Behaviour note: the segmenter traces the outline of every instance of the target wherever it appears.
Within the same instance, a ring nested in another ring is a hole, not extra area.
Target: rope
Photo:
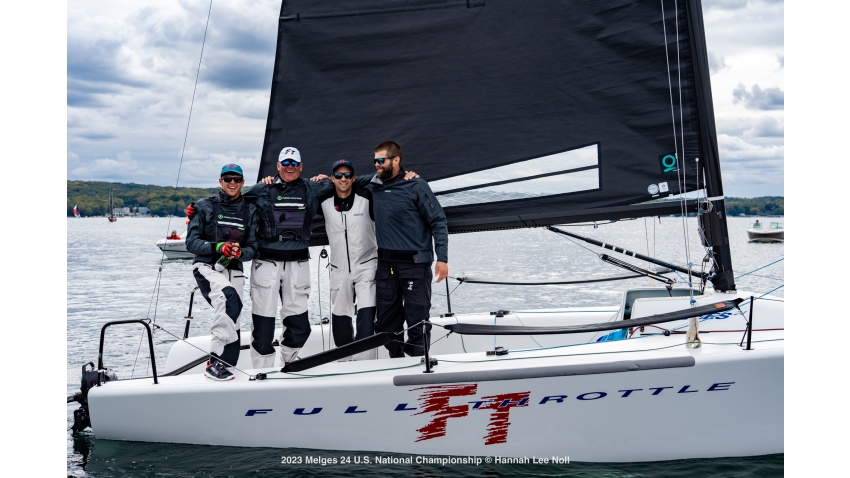
[[[688,344],[685,342],[662,347],[634,350],[618,350],[602,352],[593,352],[573,354],[564,354],[540,356],[522,357],[504,357],[497,359],[491,359],[468,361],[463,361],[444,359],[439,360],[447,363],[480,363],[497,361],[520,360],[548,358],[601,355],[644,352],[668,349]],[[737,345],[737,342],[723,343],[702,342],[703,344],[714,345]],[[562,346],[550,347],[542,350],[583,345],[594,345],[592,344],[572,344]],[[524,350],[511,350],[512,353],[540,351],[542,349],[526,349]],[[772,339],[757,341],[752,341],[752,343],[763,342],[784,341],[784,337],[779,339]],[[640,340],[640,337],[631,340]],[[600,344],[610,342],[597,342]]]
[[[172,333],[163,327],[156,324],[151,324],[155,329],[159,329],[175,338],[180,341],[184,342],[194,348],[200,351],[209,357],[210,353],[200,348],[178,336]],[[243,371],[234,365],[226,362],[217,357],[217,359],[229,367],[236,370],[252,379],[256,376]]]
[[[451,277],[454,279],[459,281],[459,284],[449,292],[449,295],[453,294],[455,290],[459,287],[465,283],[462,279],[463,278]],[[436,292],[432,292],[432,295],[446,296],[446,294],[441,294]]]
[[[136,355],[131,373],[131,379],[134,375],[134,372],[140,350],[141,344],[143,339],[145,335],[145,330],[142,330],[142,333],[140,337],[140,340]]]
[[[763,269],[780,262],[784,261],[784,257],[781,258],[770,263],[766,265],[745,273],[735,277],[736,280],[742,277],[746,276]]]
[[[539,347],[544,347],[536,341],[532,335],[528,335],[529,338],[536,343]],[[512,315],[517,318],[517,320],[522,324],[520,325],[525,326],[517,314],[513,313],[510,315]]]

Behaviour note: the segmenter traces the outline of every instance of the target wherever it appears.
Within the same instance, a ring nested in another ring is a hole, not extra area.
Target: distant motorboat
[[[749,242],[784,242],[784,223],[776,222],[770,222],[768,227],[756,220],[756,222],[750,225],[747,231],[749,239]]]
[[[186,235],[186,231],[185,231],[178,235],[173,230],[173,234],[164,239],[158,240],[156,244],[159,249],[162,250],[167,259],[190,259],[194,257],[194,255],[186,250],[186,245],[185,241]]]

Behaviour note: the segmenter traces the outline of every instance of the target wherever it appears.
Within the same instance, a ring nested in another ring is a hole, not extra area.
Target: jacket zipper
[[[346,248],[348,267],[349,273],[351,273],[351,269],[350,256],[348,239],[347,232],[347,218],[342,211],[340,211],[344,228],[344,233]]]
[[[429,204],[432,209],[434,208],[433,204],[430,198],[424,190],[425,189],[420,188],[420,192],[421,190],[424,196],[425,194],[426,199],[428,200]]]

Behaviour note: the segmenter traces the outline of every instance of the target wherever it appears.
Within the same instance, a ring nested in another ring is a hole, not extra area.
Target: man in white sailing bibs
[[[372,206],[372,195],[369,189],[355,186],[356,177],[353,165],[344,158],[333,163],[332,168],[333,193],[320,198],[320,212],[324,217],[330,248],[330,279],[332,326],[334,342],[339,347],[373,335],[376,309],[375,304],[375,277],[377,269],[377,247]],[[377,349],[354,355],[355,360],[375,359]],[[352,321],[356,309],[356,321]]]
[[[235,164],[226,164],[221,171],[220,184],[222,188],[218,195],[199,200],[195,206],[196,213],[189,223],[186,240],[187,250],[195,255],[193,269],[193,274],[204,298],[215,309],[211,332],[210,358],[205,369],[205,376],[215,380],[229,380],[235,378],[228,368],[236,365],[239,357],[241,341],[239,317],[242,309],[242,294],[244,283],[242,263],[253,259],[257,249],[256,232],[257,216],[256,207],[246,202],[241,196],[241,189],[244,181],[241,167]]]

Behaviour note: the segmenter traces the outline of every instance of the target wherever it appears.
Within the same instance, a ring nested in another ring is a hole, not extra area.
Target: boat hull
[[[784,242],[784,231],[765,232],[748,230],[749,242],[758,242],[762,243],[779,242]]]
[[[150,379],[108,383],[89,392],[92,425],[98,438],[159,442],[256,447],[290,447],[417,454],[500,456],[505,457],[570,457],[571,461],[618,462],[761,455],[783,452],[783,397],[784,353],[782,348],[761,347],[747,352],[735,344],[692,350],[674,346],[682,343],[681,335],[597,344],[593,352],[620,351],[626,342],[641,343],[640,350],[604,358],[564,352],[530,352],[489,359],[483,354],[442,356],[434,374],[425,375],[416,358],[392,359],[328,364],[299,376],[269,375],[269,379],[252,381],[241,375],[230,382],[214,382],[199,375],[161,378],[157,386]],[[692,365],[558,376],[502,380],[498,379],[469,382],[404,385],[405,379],[437,381],[453,372],[496,372],[594,365],[630,360],[640,363],[658,359],[690,359]],[[674,345],[665,351],[653,350],[666,345]]]
[[[156,245],[164,254],[167,259],[190,259],[194,257],[194,255],[186,250],[185,239],[173,240],[164,239],[157,241]]]

